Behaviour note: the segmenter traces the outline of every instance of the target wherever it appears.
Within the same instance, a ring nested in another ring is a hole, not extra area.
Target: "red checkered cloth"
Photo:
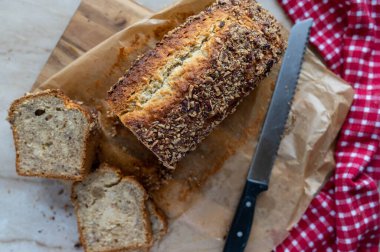
[[[291,19],[295,22],[312,17],[315,22],[312,29],[310,41],[317,49],[325,60],[327,66],[334,72],[351,84],[355,90],[354,102],[339,135],[335,153],[336,165],[335,173],[311,203],[299,222],[291,230],[289,235],[274,251],[379,251],[380,231],[380,207],[378,187],[380,179],[380,0],[278,0]]]

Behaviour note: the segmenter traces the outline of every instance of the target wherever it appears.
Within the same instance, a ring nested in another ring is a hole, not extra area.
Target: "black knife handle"
[[[250,235],[251,226],[252,226],[255,208],[256,200],[257,196],[262,192],[268,189],[267,185],[259,182],[255,182],[247,180],[243,193],[241,197],[232,223],[225,243],[224,252],[243,252],[245,248]]]

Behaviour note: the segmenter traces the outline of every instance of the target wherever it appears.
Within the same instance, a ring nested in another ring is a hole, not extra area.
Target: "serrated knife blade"
[[[306,49],[313,20],[309,19],[297,23],[292,27],[288,41],[288,47],[285,53],[272,97],[261,132],[253,159],[250,165],[247,180],[228,235],[225,243],[224,252],[240,252],[244,250],[248,241],[253,220],[256,198],[260,193],[268,189],[269,180],[273,166],[285,127],[286,122],[290,111],[293,98],[296,89],[304,55]]]

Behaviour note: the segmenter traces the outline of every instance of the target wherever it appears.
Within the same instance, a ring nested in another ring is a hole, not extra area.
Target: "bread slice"
[[[272,15],[253,0],[219,0],[204,11],[197,15],[188,18],[184,24],[168,33],[156,47],[138,59],[120,80],[109,91],[108,102],[112,110],[129,129],[136,135],[138,139],[152,151],[166,167],[172,168],[190,151],[194,150],[201,141],[221,122],[230,114],[234,112],[237,106],[271,70],[273,65],[278,62],[287,45],[281,34],[281,26]]]
[[[54,178],[76,180],[81,180],[89,171],[91,167],[95,152],[95,140],[93,135],[97,132],[97,126],[96,115],[86,108],[72,101],[59,90],[47,90],[41,92],[27,95],[13,102],[10,108],[8,119],[12,126],[13,134],[16,150],[16,170],[19,175],[28,176],[34,176]]]
[[[152,200],[148,200],[146,203],[147,208],[152,229],[153,237],[154,244],[155,244],[161,240],[167,232],[168,230],[168,225],[166,217],[163,212],[159,209],[157,207],[153,202]],[[126,252],[147,252],[151,250],[151,248],[143,248],[145,249],[139,249],[129,250]]]
[[[146,203],[150,219],[151,227],[152,225],[153,238],[154,242],[157,242],[161,240],[167,232],[168,228],[167,218],[166,217],[163,212],[159,209],[157,207],[153,201],[148,199],[147,203]]]
[[[95,172],[86,177],[83,181],[74,183],[72,191],[72,199],[76,212],[81,242],[86,252],[99,252],[122,251],[141,249],[149,248],[153,243],[151,226],[145,203],[148,198],[147,194],[143,187],[134,179],[130,177],[123,177],[117,169],[103,163]]]

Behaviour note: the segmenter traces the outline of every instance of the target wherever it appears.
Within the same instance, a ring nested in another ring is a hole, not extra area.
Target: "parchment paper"
[[[213,1],[182,0],[175,5],[114,35],[60,71],[34,90],[41,90],[49,88],[60,88],[73,99],[82,101],[87,105],[97,107],[103,132],[100,138],[99,163],[104,161],[119,166],[126,174],[135,176],[140,179],[156,202],[168,215],[170,224],[169,233],[153,250],[158,251],[221,251],[226,233],[228,229],[246,177],[248,167],[273,89],[279,66],[275,66],[269,77],[261,83],[257,89],[245,99],[236,112],[224,121],[197,149],[181,161],[176,171],[172,174],[159,165],[155,157],[113,116],[109,113],[104,99],[108,90],[139,55],[155,45],[165,33],[184,21],[186,17],[202,10]],[[312,52],[308,50],[286,130],[274,167],[268,191],[262,194],[257,203],[254,223],[247,251],[268,251],[285,238],[288,230],[300,217],[313,197],[334,167],[333,152],[334,141],[347,113],[353,97],[353,89],[342,80],[327,70]]]

